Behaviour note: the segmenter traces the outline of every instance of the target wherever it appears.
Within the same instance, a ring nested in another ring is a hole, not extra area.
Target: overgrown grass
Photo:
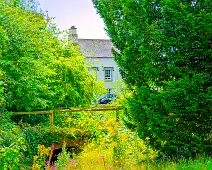
[[[59,169],[64,170],[68,169],[85,170],[118,170],[122,169],[127,170],[211,170],[212,168],[212,159],[211,157],[205,158],[202,157],[197,159],[188,161],[189,160],[181,160],[177,163],[172,161],[162,161],[164,160],[156,161],[153,160],[149,161],[137,162],[133,160],[124,159],[118,163],[113,159],[112,152],[112,151],[107,150],[109,151],[101,151],[99,152],[104,153],[104,157],[103,155],[96,151],[90,151],[84,155],[78,156],[76,156],[74,160],[70,160],[62,167],[58,164]],[[125,163],[121,164],[122,161],[125,161]],[[70,163],[74,161],[76,163]]]
[[[50,170],[55,168],[58,170],[67,170],[71,169],[82,170],[118,170],[122,169],[127,170],[161,170],[176,170],[180,169],[187,170],[210,170],[212,166],[212,159],[210,158],[201,157],[195,160],[181,160],[177,162],[170,161],[166,160],[157,160],[157,152],[148,147],[147,142],[150,139],[143,141],[137,136],[136,132],[133,132],[127,129],[122,122],[116,120],[117,116],[115,112],[108,112],[96,114],[89,115],[89,122],[86,115],[85,118],[81,117],[79,123],[81,127],[85,127],[88,131],[90,130],[95,135],[86,146],[83,147],[83,151],[77,155],[72,153],[73,158],[70,158],[70,154],[66,152],[64,147],[62,152],[54,166],[47,165],[46,169]],[[92,122],[92,126],[88,123]]]

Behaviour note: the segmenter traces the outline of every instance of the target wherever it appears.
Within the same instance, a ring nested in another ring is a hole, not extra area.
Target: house
[[[111,51],[112,51],[113,45],[109,39],[79,39],[78,37],[77,30],[78,29],[73,26],[69,29],[69,40],[70,40],[75,44],[80,46],[81,52],[86,56],[88,63],[92,65],[91,66],[90,70],[93,74],[93,72],[97,72],[97,81],[105,80],[104,88],[108,88],[108,92],[111,92],[112,87],[111,84],[116,82],[119,79],[121,79],[121,75],[120,75],[118,66],[114,60],[114,58]]]

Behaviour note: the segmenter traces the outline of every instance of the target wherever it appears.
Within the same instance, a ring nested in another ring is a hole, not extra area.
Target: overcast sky
[[[55,17],[55,22],[60,29],[64,30],[68,29],[72,26],[78,27],[77,28],[79,38],[92,39],[109,39],[105,31],[104,30],[104,25],[103,21],[100,17],[100,16],[96,14],[96,9],[93,7],[92,0],[39,0],[41,9],[45,12],[47,10],[50,17]]]

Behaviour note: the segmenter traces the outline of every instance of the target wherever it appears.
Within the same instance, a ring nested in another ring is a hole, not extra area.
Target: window
[[[114,71],[113,67],[105,67],[104,70],[105,77],[105,81],[112,81],[112,71]]]

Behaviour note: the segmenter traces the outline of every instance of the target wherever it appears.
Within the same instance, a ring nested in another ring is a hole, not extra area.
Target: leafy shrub
[[[9,116],[10,114],[8,113],[4,113],[6,114],[0,114],[0,125],[1,123],[0,130],[0,169],[19,169],[24,166],[23,164],[24,158],[26,151],[27,147],[26,146],[26,137],[25,135],[18,126],[12,123]]]

